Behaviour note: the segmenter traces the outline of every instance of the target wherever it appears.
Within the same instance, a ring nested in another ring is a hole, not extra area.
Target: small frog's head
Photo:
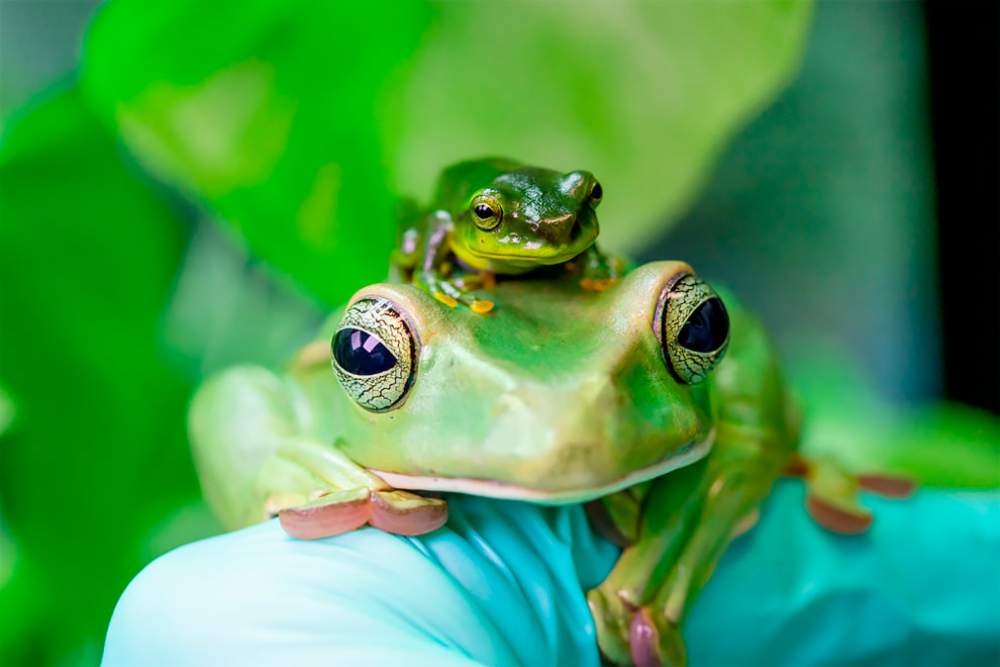
[[[572,259],[593,244],[599,231],[595,210],[603,197],[602,187],[590,172],[579,170],[565,173],[541,168],[523,166],[507,160],[489,159],[461,163],[446,170],[442,176],[438,196],[439,204],[451,215],[454,226],[451,236],[451,247],[458,257],[475,268],[513,273],[542,264],[558,264]]]
[[[345,453],[398,488],[454,491],[551,503],[583,501],[656,476],[706,455],[714,435],[709,374],[727,346],[729,321],[721,299],[684,264],[676,261],[642,265],[604,293],[581,291],[573,279],[505,281],[490,294],[498,308],[487,317],[462,309],[449,309],[412,286],[379,284],[360,290],[333,331],[334,373],[340,382],[325,381],[320,400]]]

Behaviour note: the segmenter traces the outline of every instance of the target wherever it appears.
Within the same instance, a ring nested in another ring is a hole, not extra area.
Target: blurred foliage
[[[355,287],[383,278],[394,234],[393,191],[424,197],[443,165],[479,154],[500,154],[567,169],[584,165],[601,176],[610,195],[602,208],[605,244],[625,247],[649,237],[657,219],[672,218],[689,197],[724,140],[788,78],[800,53],[811,5],[801,2],[711,3],[578,3],[569,11],[560,3],[378,3],[374,5],[267,1],[214,5],[185,0],[151,8],[145,3],[114,2],[99,13],[90,35],[83,72],[84,89],[102,116],[151,171],[207,203],[217,215],[239,229],[255,253],[298,280],[328,304],[344,300]],[[174,47],[183,34],[184,49]]]
[[[189,231],[171,204],[137,177],[109,133],[85,107],[73,90],[51,93],[10,124],[0,151],[0,321],[0,370],[16,416],[0,447],[0,486],[6,529],[18,546],[11,584],[0,589],[0,628],[21,620],[21,610],[39,610],[27,641],[0,647],[0,663],[50,663],[71,653],[93,663],[108,614],[125,581],[139,566],[139,537],[170,508],[195,494],[182,417],[190,386],[165,361],[160,344],[160,323]]]
[[[703,274],[736,288],[749,307],[762,318],[781,350],[816,346],[818,341],[841,348],[881,392],[895,400],[915,402],[938,396],[939,354],[933,170],[927,122],[927,79],[922,8],[915,3],[818,3],[799,78],[727,145],[698,201],[659,243],[643,249],[642,258],[681,257]]]

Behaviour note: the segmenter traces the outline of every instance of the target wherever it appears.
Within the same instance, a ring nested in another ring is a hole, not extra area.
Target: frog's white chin
[[[547,490],[521,486],[511,483],[472,478],[440,477],[412,475],[374,469],[369,470],[394,488],[401,489],[438,492],[452,492],[480,496],[534,502],[544,504],[564,504],[586,502],[657,477],[700,460],[709,453],[715,438],[714,428],[703,441],[688,444],[661,461],[641,469],[633,471],[619,479],[600,486],[579,489]]]

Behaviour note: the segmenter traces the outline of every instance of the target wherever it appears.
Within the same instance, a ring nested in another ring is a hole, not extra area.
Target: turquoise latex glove
[[[425,537],[405,539],[366,529],[313,543],[288,539],[274,521],[177,549],[151,564],[130,584],[115,610],[105,648],[104,665],[334,664],[397,665],[599,665],[599,657],[583,590],[598,583],[612,566],[618,550],[592,535],[580,507],[552,508],[466,497],[453,497],[449,526]],[[780,483],[764,507],[759,525],[730,548],[690,616],[685,630],[691,665],[942,664],[997,664],[1000,656],[1000,585],[996,564],[1000,551],[1000,496],[927,490],[906,501],[869,500],[878,518],[865,537],[835,537],[814,526],[803,511],[803,490],[797,482]]]

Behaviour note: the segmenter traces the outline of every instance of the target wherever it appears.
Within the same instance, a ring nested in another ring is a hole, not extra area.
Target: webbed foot
[[[912,494],[915,487],[913,482],[901,477],[879,474],[851,474],[831,461],[796,457],[785,471],[790,475],[802,477],[806,483],[807,491],[806,508],[813,520],[826,529],[841,534],[860,534],[868,529],[873,519],[871,512],[859,502],[859,490],[866,490],[887,497],[904,498]]]
[[[454,281],[446,279],[435,273],[429,271],[420,273],[414,280],[415,284],[428,292],[437,300],[450,308],[455,308],[460,304],[464,305],[477,314],[486,314],[493,310],[494,305],[492,301],[480,298],[470,291],[474,288],[473,276],[468,276]]]
[[[358,488],[326,494],[311,502],[293,507],[287,507],[278,511],[279,520],[287,534],[300,539],[316,539],[335,535],[357,529],[367,524],[390,533],[411,536],[432,532],[446,523],[448,514],[446,500],[431,498],[400,490],[375,490],[367,488]]]

